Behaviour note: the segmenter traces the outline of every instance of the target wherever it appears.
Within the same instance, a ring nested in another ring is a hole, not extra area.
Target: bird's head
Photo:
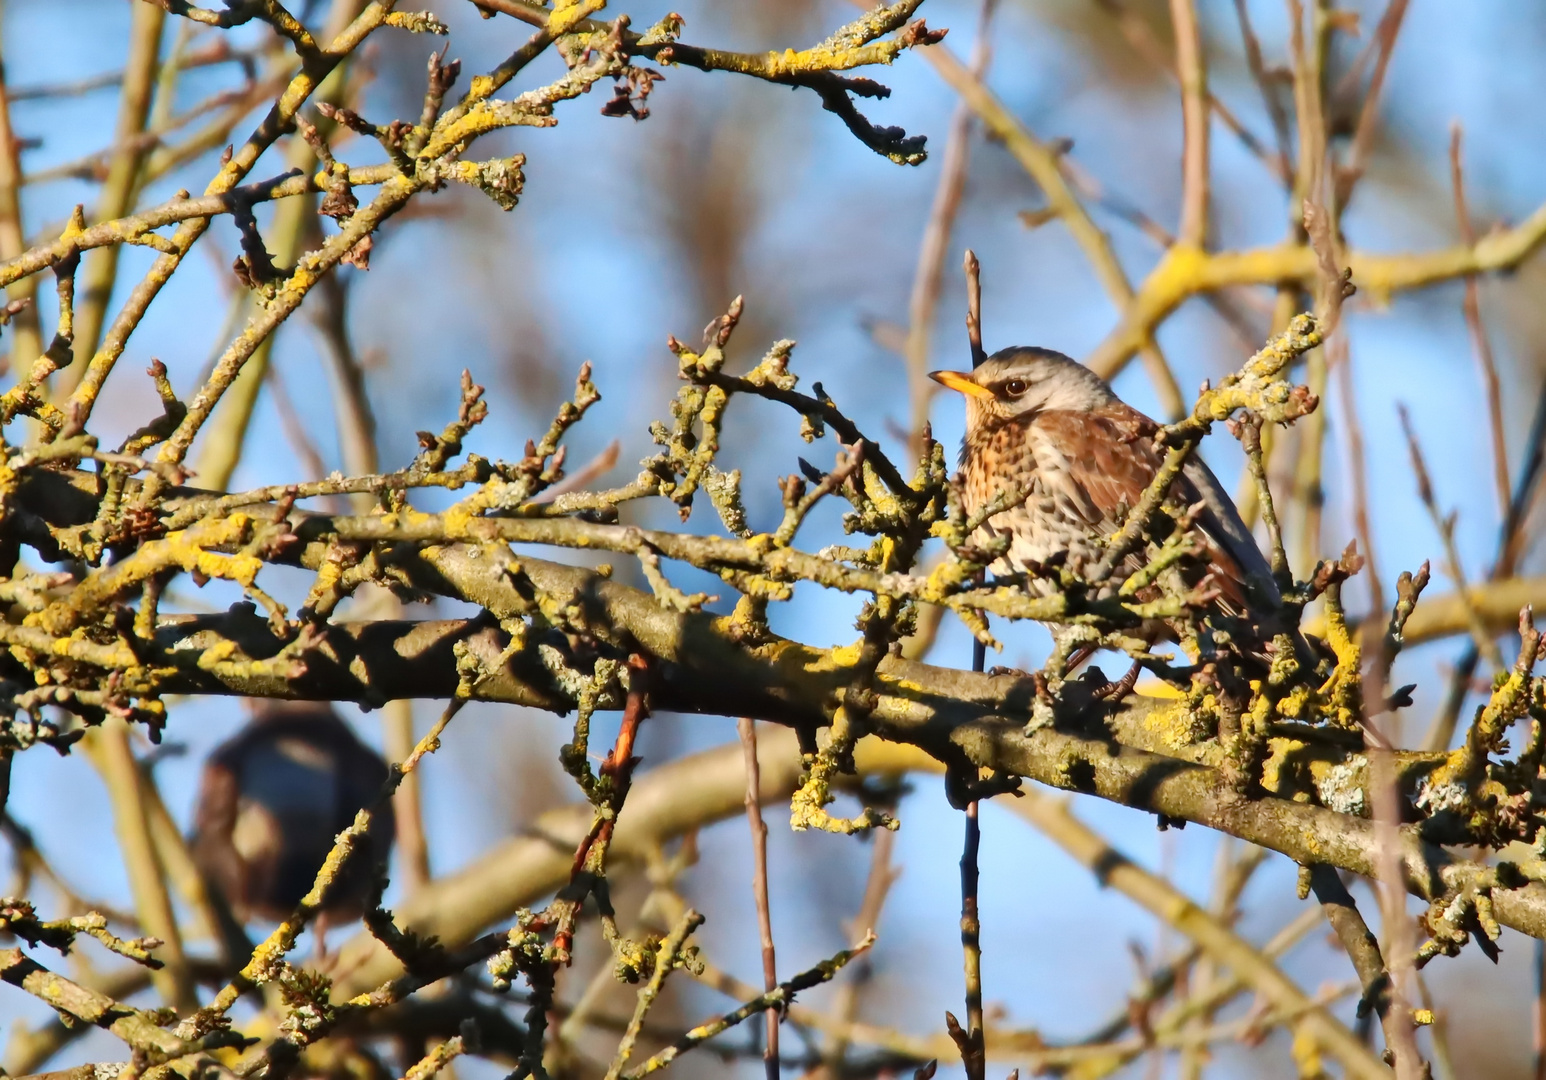
[[[1016,420],[1028,420],[1044,410],[1088,411],[1119,400],[1102,378],[1070,357],[1048,349],[1021,346],[1004,349],[987,358],[970,372],[932,371],[929,377],[950,389],[960,392],[966,399],[968,431]]]

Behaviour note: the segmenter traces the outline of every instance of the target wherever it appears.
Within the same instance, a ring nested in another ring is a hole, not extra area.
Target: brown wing
[[[1161,460],[1151,441],[1157,427],[1151,419],[1125,405],[1115,404],[1091,411],[1048,410],[1039,414],[1033,424],[1045,436],[1060,455],[1067,480],[1067,491],[1060,492],[1095,527],[1105,534],[1115,531],[1152,481]]]
[[[1090,524],[1107,536],[1118,529],[1154,478],[1163,460],[1153,440],[1159,426],[1150,418],[1123,403],[1114,403],[1089,412],[1045,411],[1034,422],[1058,446],[1067,470],[1070,501],[1082,510]],[[1204,548],[1209,570],[1197,584],[1218,590],[1220,606],[1234,615],[1246,611],[1247,573],[1231,550],[1227,531],[1219,526],[1211,499],[1204,499],[1189,474],[1180,476],[1173,488],[1177,501],[1189,507],[1202,501],[1206,506],[1195,531]]]

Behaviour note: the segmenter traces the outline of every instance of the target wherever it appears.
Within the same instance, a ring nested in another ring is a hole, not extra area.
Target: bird
[[[1028,590],[1043,596],[1057,587],[1042,571],[1062,559],[1075,572],[1095,565],[1106,551],[1106,544],[1144,494],[1164,460],[1164,450],[1154,443],[1161,426],[1145,414],[1122,401],[1102,377],[1064,354],[1045,348],[1021,346],[1003,349],[983,359],[970,371],[934,371],[930,378],[965,397],[967,426],[960,456],[962,507],[970,520],[998,499],[1023,492],[1025,497],[988,518],[971,539],[979,545],[1007,535],[1008,544],[990,567],[997,576],[1024,574]],[[1171,506],[1192,512],[1189,528],[1201,556],[1182,572],[1187,585],[1211,597],[1205,613],[1215,620],[1253,621],[1282,609],[1283,599],[1270,567],[1228,494],[1205,463],[1193,454],[1172,486]],[[1146,623],[1139,633],[1152,644],[1163,638],[1186,642],[1190,628],[1170,620]],[[1142,546],[1124,559],[1101,589],[1107,596],[1148,560]],[[1270,631],[1255,644],[1258,657],[1267,654]],[[1153,586],[1137,598],[1159,595]]]
[[[378,803],[389,769],[381,756],[364,744],[328,704],[308,702],[277,702],[264,707],[237,735],[214,749],[203,766],[190,845],[195,864],[226,901],[238,923],[255,918],[277,922],[289,917],[314,883],[339,833],[352,824],[358,811]],[[319,954],[322,928],[359,919],[375,892],[376,868],[388,860],[396,828],[389,800],[376,807],[364,844],[357,846],[328,892],[318,919]]]

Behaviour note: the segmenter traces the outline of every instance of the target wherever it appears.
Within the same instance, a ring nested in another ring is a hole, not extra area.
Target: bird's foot
[[[1099,699],[1108,700],[1119,702],[1133,691],[1137,680],[1144,666],[1139,662],[1135,661],[1124,676],[1116,682],[1107,681],[1106,684],[1093,692],[1094,696]]]

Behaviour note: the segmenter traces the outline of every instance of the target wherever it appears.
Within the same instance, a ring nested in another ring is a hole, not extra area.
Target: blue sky
[[[824,387],[877,438],[907,415],[902,365],[870,339],[869,320],[901,322],[954,98],[920,57],[906,56],[878,75],[895,93],[866,114],[929,135],[936,156],[918,169],[897,168],[863,147],[808,93],[674,68],[641,123],[600,117],[601,92],[560,108],[557,128],[498,135],[479,149],[528,155],[522,205],[505,215],[473,191],[451,189],[384,231],[368,274],[354,273],[352,334],[374,361],[370,387],[387,468],[407,463],[417,428],[438,428],[454,414],[460,369],[487,385],[493,414],[468,445],[483,455],[516,457],[590,359],[605,398],[571,439],[574,463],[621,439],[623,476],[650,449],[646,423],[665,412],[676,378],[666,334],[688,340],[739,291],[749,306],[731,363],[747,366],[777,337],[798,338],[793,370]],[[1353,245],[1383,251],[1426,249],[1456,240],[1445,160],[1451,121],[1464,124],[1471,206],[1480,226],[1523,218],[1546,196],[1546,13],[1532,5],[1489,0],[1465,6],[1414,4],[1390,68],[1386,132],[1345,225]],[[1410,407],[1471,576],[1484,572],[1497,531],[1485,407],[1454,284],[1349,312],[1354,376],[1368,451],[1379,563],[1388,576],[1442,553],[1415,493],[1394,405]],[[1104,1018],[1132,980],[1129,939],[1154,947],[1156,926],[1120,896],[1105,892],[1026,825],[995,809],[985,814],[984,910],[987,992],[1018,1023],[1070,1038]],[[1179,202],[1179,104],[1120,44],[1092,52],[1085,27],[1113,34],[1077,0],[1005,0],[997,19],[991,85],[1040,137],[1072,137],[1078,164],[1170,227]],[[1081,356],[1103,338],[1115,314],[1069,235],[1056,223],[1029,232],[1016,217],[1042,198],[1001,147],[979,141],[952,251],[971,245],[983,257],[986,346],[1037,343]],[[870,1015],[911,1031],[931,1031],[959,1001],[955,870],[961,823],[927,778],[903,805],[897,860],[906,868],[885,914]],[[436,871],[463,864],[527,816],[509,759],[557,747],[563,723],[516,709],[469,709],[425,774]],[[235,231],[222,221],[170,286],[135,335],[98,412],[102,435],[131,430],[157,411],[144,366],[159,356],[183,393],[218,348],[231,295]],[[792,971],[841,944],[836,918],[857,906],[867,855],[844,838],[792,836],[773,812],[774,907],[783,969]],[[120,66],[129,10],[121,0],[11,0],[0,19],[11,87],[75,80]],[[107,800],[85,760],[31,752],[19,761],[11,807],[82,893],[124,904],[128,892],[117,860],[69,845],[70,829],[108,827]],[[710,829],[690,885],[712,916],[701,937],[716,962],[747,979],[758,969],[741,821]],[[686,40],[748,48],[814,42],[852,14],[847,5],[813,1],[770,16],[760,4],[658,1],[623,7],[643,27],[673,7],[687,15]],[[1539,380],[1539,259],[1482,292],[1503,379],[1511,447],[1521,445]],[[1280,239],[1288,211],[1258,163],[1215,125],[1215,243],[1233,247]],[[725,459],[742,467],[755,523],[776,518],[775,482],[802,454],[821,464],[834,448],[799,444],[796,418],[747,400]],[[1138,860],[1167,867],[1194,896],[1206,896],[1217,838],[1199,829],[1160,835],[1145,816],[1081,799],[1078,811]],[[29,172],[76,158],[110,140],[115,100],[111,89],[62,102],[18,102],[13,119],[21,136],[47,135],[23,160]],[[315,334],[298,318],[278,334],[275,364],[329,468],[339,467],[327,378]],[[1245,351],[1208,308],[1194,302],[1159,333],[1184,390],[1236,367]],[[201,756],[242,720],[232,702],[177,704],[168,735],[189,750],[157,768],[168,801],[185,822]],[[1473,956],[1433,968],[1434,991],[1473,1035],[1522,1056],[1530,1041],[1520,994],[1479,1015]],[[373,48],[365,111],[378,122],[414,111],[430,41],[384,31]],[[1259,133],[1269,125],[1240,59],[1231,3],[1202,0],[1216,91]],[[527,35],[509,19],[481,22],[465,3],[440,3],[465,72],[487,69]],[[805,588],[774,625],[816,644],[850,640],[857,601]],[[305,478],[265,394],[236,486]],[[1295,911],[1292,866],[1274,856],[1249,891],[1244,931],[1262,940]],[[1324,550],[1350,539],[1341,403],[1331,395]],[[646,760],[735,738],[724,720],[660,717],[645,747]],[[92,185],[68,181],[25,189],[26,227],[34,234],[97,196]],[[964,366],[961,282],[950,273],[934,337],[933,366]],[[1424,723],[1441,693],[1452,644],[1418,651],[1397,672],[1420,685],[1415,716]],[[1308,988],[1347,976],[1345,960],[1317,936],[1292,955],[1287,969]],[[961,56],[970,48],[976,4],[930,0],[921,11]],[[1149,240],[1102,216],[1135,281],[1157,256]],[[1511,934],[1490,987],[1522,988],[1528,943]],[[214,165],[209,155],[145,193],[147,203],[204,183]],[[1045,636],[1029,626],[1006,632],[1006,663],[1038,661]],[[1269,52],[1283,56],[1282,8],[1256,0],[1250,5]],[[184,110],[231,79],[229,68],[188,76],[175,106]],[[1220,436],[1205,449],[1229,484],[1241,468],[1234,442]],[[1150,410],[1156,401],[1136,365],[1116,382],[1126,399]],[[962,431],[958,403],[938,401],[935,432],[952,447]],[[731,231],[698,235],[712,198],[732,199]],[[966,664],[966,634],[947,625],[933,661]],[[125,251],[115,305],[152,258],[149,251]],[[836,513],[816,519],[805,543],[813,549],[840,536]],[[10,993],[0,998],[0,1019],[41,1014]],[[293,599],[305,582],[276,572],[268,587]],[[362,164],[380,153],[353,141],[340,156]],[[557,73],[551,56],[522,79],[525,86]],[[270,152],[253,176],[282,172],[282,152]],[[703,587],[692,574],[671,571],[684,588]],[[1367,34],[1379,11],[1360,3]],[[688,1011],[720,1007],[705,994]],[[212,585],[201,602],[230,600]]]

